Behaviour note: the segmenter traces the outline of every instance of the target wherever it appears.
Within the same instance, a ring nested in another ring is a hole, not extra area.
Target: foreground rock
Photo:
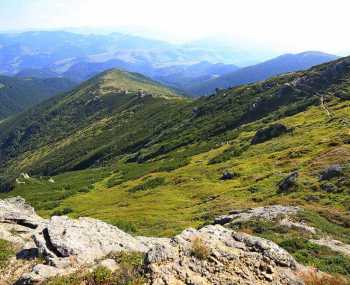
[[[218,225],[207,226],[199,230],[189,229],[172,239],[162,238],[134,237],[113,226],[98,220],[89,218],[80,218],[76,220],[65,217],[53,217],[47,221],[36,215],[34,209],[27,205],[23,199],[17,198],[8,200],[0,201],[0,233],[5,225],[27,228],[26,235],[32,234],[33,238],[31,250],[36,250],[45,260],[45,264],[37,264],[37,261],[23,264],[23,269],[17,272],[25,272],[16,284],[28,284],[39,283],[49,278],[59,275],[66,275],[102,265],[116,271],[120,267],[113,260],[109,259],[109,254],[123,251],[128,252],[140,252],[145,254],[145,272],[150,284],[277,284],[302,284],[298,277],[298,272],[301,268],[287,252],[272,242],[264,239],[233,231]],[[274,208],[253,210],[245,212],[246,217],[260,215],[271,217],[277,216],[281,211],[295,213],[299,209],[294,207],[285,208],[281,205]],[[19,251],[23,253],[24,243]]]
[[[263,284],[303,284],[296,274],[299,266],[291,256],[284,250],[272,242],[261,238],[251,236],[246,234],[234,232],[219,225],[205,227],[199,230],[189,229],[174,238],[171,243],[171,246],[154,246],[147,254],[146,259],[150,277],[151,284],[161,285],[166,284]]]
[[[28,228],[35,229],[46,224],[46,221],[37,215],[32,207],[26,203],[24,199],[20,197],[15,197],[7,199],[3,200],[0,200],[0,223],[17,224]]]
[[[51,218],[43,231],[34,235],[34,240],[40,252],[50,264],[57,265],[71,265],[72,262],[79,264],[90,264],[99,259],[113,252],[126,251],[146,252],[149,249],[142,243],[135,238],[113,226],[95,219],[87,218],[81,218],[73,220],[65,216],[57,216]]]

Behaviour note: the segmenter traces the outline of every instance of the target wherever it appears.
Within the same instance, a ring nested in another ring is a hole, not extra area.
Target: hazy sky
[[[277,49],[293,51],[312,50],[319,50],[336,53],[350,51],[350,38],[348,32],[350,21],[350,0],[196,0],[30,0],[0,0],[0,30],[37,29],[44,29],[68,27],[127,27],[132,30],[174,41],[185,41],[210,36],[222,37],[237,42],[248,42],[256,46],[271,46]]]

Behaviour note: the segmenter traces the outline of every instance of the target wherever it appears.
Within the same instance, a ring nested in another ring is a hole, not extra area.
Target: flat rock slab
[[[328,247],[334,251],[350,256],[350,245],[348,244],[346,244],[340,241],[331,239],[323,238],[324,239],[314,240],[316,239],[310,240],[310,241],[321,246],[325,246]]]
[[[259,207],[250,209],[240,210],[236,210],[232,211],[229,215],[220,216],[214,220],[214,224],[219,224],[224,225],[229,223],[232,224],[246,222],[253,220],[262,219],[270,221],[274,220],[280,217],[283,217],[295,215],[299,212],[300,208],[298,207],[289,206],[275,205],[271,205],[273,206]]]

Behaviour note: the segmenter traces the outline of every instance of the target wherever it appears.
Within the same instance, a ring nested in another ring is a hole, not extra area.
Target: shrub
[[[297,261],[305,265],[314,266],[322,271],[332,273],[340,274],[350,276],[350,258],[341,254],[337,253],[333,251],[327,247],[318,245],[301,238],[294,238],[282,241],[278,244],[289,252],[295,257]]]
[[[148,283],[144,276],[143,266],[144,264],[144,255],[139,253],[133,253],[119,252],[121,253],[111,254],[109,257],[114,259],[119,265],[119,269],[113,272],[106,268],[101,266],[97,267],[93,272],[89,273],[83,271],[67,276],[54,277],[46,281],[43,285],[79,285],[77,284],[86,285],[140,285]]]
[[[123,220],[119,220],[117,221],[112,221],[111,224],[126,232],[131,233],[135,233],[137,229],[136,229],[135,225],[130,222]]]
[[[87,187],[83,187],[77,191],[80,193],[87,193],[91,190]]]
[[[144,255],[140,253],[134,252],[121,252],[116,254],[112,254],[111,257],[119,264],[120,268],[116,273],[118,281],[114,284],[119,285],[129,284],[132,285],[139,285],[146,283],[143,276],[144,272],[143,268],[144,264]]]
[[[89,285],[99,285],[106,284],[104,285],[111,284],[116,284],[115,276],[113,276],[113,273],[108,269],[102,266],[99,266],[91,273],[86,276],[86,283]]]
[[[207,259],[210,255],[210,251],[208,247],[204,244],[203,240],[199,237],[196,237],[192,242],[191,254],[197,258],[203,260]]]
[[[322,274],[318,273],[314,271],[310,271],[308,272],[304,272],[301,276],[301,277],[305,283],[305,285],[343,285],[350,284],[345,279],[339,276],[334,276]]]
[[[61,210],[56,210],[50,215],[53,216],[59,216],[68,215],[68,214],[73,212],[73,209],[69,207],[66,207]]]
[[[155,177],[157,178],[150,179],[148,180],[144,183],[136,186],[130,189],[129,190],[130,193],[134,193],[136,192],[143,191],[156,188],[157,187],[165,184],[165,178],[163,177]]]

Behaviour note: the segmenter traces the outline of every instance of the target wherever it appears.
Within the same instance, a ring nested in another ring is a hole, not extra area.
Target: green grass
[[[69,210],[71,217],[89,216],[105,220],[137,234],[171,236],[190,226],[198,226],[210,222],[215,216],[226,213],[231,209],[264,204],[298,204],[314,211],[320,209],[330,209],[336,213],[347,213],[348,192],[326,193],[321,189],[318,179],[319,171],[330,164],[345,161],[350,154],[350,145],[344,143],[343,135],[348,128],[338,123],[347,113],[347,103],[338,101],[330,108],[335,116],[331,121],[319,107],[313,107],[304,112],[279,120],[289,128],[294,128],[294,132],[258,145],[249,146],[245,151],[216,163],[210,163],[216,158],[243,142],[247,142],[263,124],[261,121],[246,125],[239,130],[232,130],[232,140],[227,144],[219,145],[213,148],[201,147],[195,144],[178,148],[159,160],[152,160],[139,163],[119,160],[108,167],[69,172],[53,177],[56,183],[51,184],[38,178],[24,185],[17,185],[15,191],[8,194],[0,194],[0,197],[18,195],[23,196],[38,209],[40,214],[50,216],[56,211]],[[298,191],[287,195],[277,195],[277,183],[286,175],[295,169],[299,169]],[[162,167],[176,158],[187,157],[187,163],[170,171]],[[219,180],[224,170],[229,170],[239,174],[236,179],[229,181]],[[307,196],[318,196],[317,202],[307,202]],[[340,232],[333,220],[329,223],[335,227],[334,232]],[[324,231],[332,229],[331,225],[325,224]],[[339,141],[338,145],[333,145],[335,141]],[[345,179],[350,173],[345,172]]]
[[[318,234],[313,234],[295,229],[288,228],[272,221],[255,220],[236,225],[234,228],[238,230],[244,231],[273,241],[293,255],[298,262],[305,265],[314,267],[322,271],[334,274],[341,274],[350,278],[350,257],[334,251],[327,247],[315,244],[309,241],[308,239],[317,238]],[[316,213],[308,212],[309,215],[316,216],[318,215]],[[338,230],[342,230],[340,226]]]
[[[118,263],[119,267],[115,272],[112,272],[108,269],[104,267],[100,266],[95,269],[90,273],[84,272],[78,272],[74,274],[66,276],[60,276],[52,278],[44,282],[43,285],[74,285],[78,284],[101,285],[141,285],[146,283],[147,281],[144,270],[144,255],[137,253],[124,253],[113,254],[112,253],[110,257]]]
[[[284,248],[295,257],[297,261],[305,265],[311,266],[315,267],[324,272],[335,274],[341,274],[350,277],[350,257],[340,254],[337,252],[333,251],[329,248],[324,246],[320,246],[303,239],[297,238],[293,239],[287,239],[279,243],[280,246]]]
[[[7,264],[8,261],[10,257],[14,256],[14,254],[15,254],[13,249],[9,242],[5,241],[0,239],[0,269],[4,268]]]

